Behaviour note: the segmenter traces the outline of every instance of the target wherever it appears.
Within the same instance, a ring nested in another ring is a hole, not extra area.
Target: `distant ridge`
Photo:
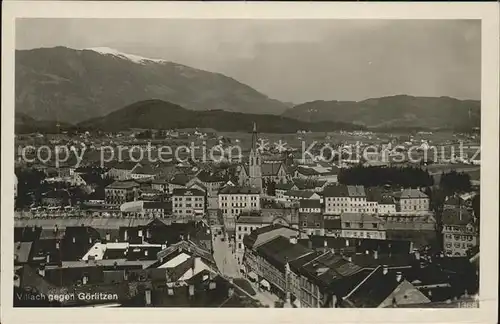
[[[203,128],[211,128],[217,131],[249,131],[255,121],[259,126],[259,131],[271,133],[293,133],[299,130],[324,131],[364,129],[360,126],[348,123],[328,122],[320,122],[312,123],[300,121],[281,116],[237,113],[220,110],[197,112],[185,109],[178,105],[160,100],[147,100],[138,102],[111,113],[106,116],[95,118],[79,123],[76,127],[84,129],[94,129],[110,131],[118,131],[134,128],[157,129],[177,129],[198,127]]]
[[[448,97],[417,97],[405,95],[397,95],[386,97],[369,99],[357,102],[353,101],[314,101],[301,104],[289,109],[284,112],[283,116],[310,122],[336,120],[334,121],[355,123],[374,128],[409,128],[413,127],[450,129],[480,127],[480,101],[470,100],[460,100]]]

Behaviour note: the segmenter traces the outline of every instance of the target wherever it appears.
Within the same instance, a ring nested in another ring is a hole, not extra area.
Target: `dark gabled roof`
[[[318,175],[321,174],[317,171],[311,168],[299,167],[298,167],[296,171],[301,174],[303,175],[310,176]]]
[[[27,226],[23,227],[15,227],[14,230],[14,242],[31,242],[37,240],[40,236],[42,232],[42,227],[36,227]]]
[[[347,295],[344,298],[343,304],[348,307],[365,308],[375,308],[379,306],[403,283],[403,278],[401,281],[397,281],[395,272],[391,271],[384,275],[382,267],[381,266],[370,273],[365,280]]]
[[[230,186],[226,186],[219,191],[219,194],[260,194],[260,190],[257,188],[248,187]]]
[[[278,183],[275,185],[275,189],[278,190],[290,190],[294,185],[294,183],[289,182],[287,183]]]
[[[212,183],[223,182],[226,180],[222,176],[216,173],[203,170],[199,172],[196,177],[202,182],[207,183]]]
[[[323,192],[325,197],[348,197],[349,193],[347,189],[347,186],[343,185],[330,185],[325,188]]]
[[[168,181],[168,183],[178,185],[185,186],[190,180],[190,178],[186,175],[182,173],[179,173],[175,175]]]
[[[320,200],[308,199],[306,200],[300,200],[300,208],[321,208],[322,206]]]
[[[398,254],[387,254],[379,253],[376,260],[372,251],[368,254],[360,254],[352,255],[352,262],[359,266],[364,268],[373,269],[381,265],[386,265],[391,268],[408,267],[412,266],[415,262],[415,257],[411,254],[400,253]]]
[[[301,265],[297,270],[298,272],[307,277],[314,282],[320,287],[326,289],[329,287],[335,282],[344,278],[348,278],[362,271],[362,268],[357,265],[345,260],[342,256],[336,255],[330,252],[322,253],[316,252],[317,257],[308,262]]]
[[[262,176],[276,176],[282,166],[282,163],[265,163],[261,165],[261,168]]]
[[[286,263],[294,260],[312,252],[313,251],[299,244],[295,244],[291,243],[289,239],[283,236],[279,236],[274,239],[261,245],[257,249],[257,251],[261,256],[278,269],[284,269]]]

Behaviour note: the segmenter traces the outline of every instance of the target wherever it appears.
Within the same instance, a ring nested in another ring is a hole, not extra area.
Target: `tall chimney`
[[[88,277],[85,273],[82,278],[82,284],[85,285],[86,285],[88,281]]]
[[[401,282],[402,278],[402,274],[401,272],[397,272],[396,275],[396,280],[399,282]]]
[[[420,253],[417,249],[415,252],[415,258],[416,260],[420,260]]]
[[[56,241],[56,249],[60,249],[60,242],[58,241]]]
[[[41,265],[38,270],[38,274],[43,277],[45,276],[45,266],[43,265]]]
[[[128,239],[128,232],[126,228],[124,231],[124,241],[127,241]]]
[[[108,243],[111,239],[110,234],[108,231],[106,234],[106,240]]]
[[[189,296],[194,296],[194,290],[195,292],[194,286],[195,285],[189,285]]]
[[[388,266],[387,265],[383,265],[383,273],[385,276],[388,272]]]
[[[149,288],[145,290],[145,302],[146,306],[150,306],[151,304],[151,288],[150,290]]]
[[[50,263],[50,254],[47,254],[46,257],[46,262],[47,264]]]
[[[376,261],[378,258],[378,250],[376,250],[373,252],[373,256]]]

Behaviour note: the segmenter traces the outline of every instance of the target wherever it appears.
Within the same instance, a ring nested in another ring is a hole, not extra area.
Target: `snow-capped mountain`
[[[92,48],[86,48],[83,50],[89,50],[105,55],[110,55],[124,59],[130,60],[131,61],[135,63],[143,64],[148,62],[163,63],[167,63],[167,60],[148,58],[132,54],[123,53],[115,49],[114,49],[107,47],[94,47]]]
[[[223,110],[235,112],[263,114],[281,114],[287,107],[284,103],[272,99],[250,87],[224,75],[205,71],[160,59],[142,57],[138,55],[126,54],[110,48],[101,47],[85,49],[72,49],[64,47],[55,47],[16,51],[16,111],[41,120],[54,120],[73,123],[104,115],[139,101],[153,99],[158,99],[170,102],[191,110]]]

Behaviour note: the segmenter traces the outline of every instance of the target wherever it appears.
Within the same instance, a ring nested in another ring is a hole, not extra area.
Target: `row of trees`
[[[365,167],[360,165],[352,168],[344,169],[342,168],[338,176],[338,182],[347,185],[362,185],[368,187],[382,186],[386,185],[410,188],[422,187],[426,187],[434,185],[433,177],[426,171],[415,167]]]
[[[447,173],[443,173],[441,176],[439,186],[446,194],[450,195],[454,194],[458,192],[467,192],[471,190],[471,184],[470,175],[467,173],[459,173],[453,170]]]

